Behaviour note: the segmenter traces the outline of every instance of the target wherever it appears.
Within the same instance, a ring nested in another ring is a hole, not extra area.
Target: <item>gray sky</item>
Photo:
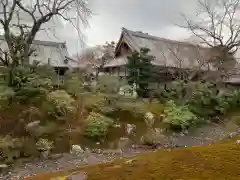
[[[186,34],[185,30],[178,29],[174,24],[179,22],[181,18],[180,19],[179,13],[182,12],[187,13],[194,12],[195,6],[195,0],[127,0],[92,0],[89,5],[92,10],[94,14],[92,18],[89,21],[90,28],[85,29],[86,43],[90,46],[92,46],[105,43],[107,41],[117,41],[120,36],[122,26],[131,30],[137,31],[141,31],[146,32],[150,34],[162,37],[174,39],[181,39],[186,38]],[[76,32],[70,27],[66,27],[61,33],[62,39],[66,40],[68,47],[69,53],[73,54],[81,50],[81,47],[77,40],[78,38]]]

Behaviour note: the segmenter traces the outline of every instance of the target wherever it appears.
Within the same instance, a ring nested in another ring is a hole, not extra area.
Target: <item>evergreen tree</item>
[[[133,85],[133,83],[134,83],[138,84],[139,80],[139,73],[140,61],[140,57],[139,53],[135,51],[132,55],[127,57],[128,58],[128,62],[126,66],[126,67],[128,71],[128,84]]]
[[[128,83],[132,85],[134,83],[136,83],[137,87],[137,91],[139,96],[144,97],[148,96],[149,88],[149,83],[154,81],[155,76],[154,67],[151,62],[154,60],[154,57],[148,54],[150,50],[146,48],[142,48],[140,51],[140,53],[136,52],[135,52],[130,56],[128,58],[128,62],[127,67],[129,75],[128,78]]]

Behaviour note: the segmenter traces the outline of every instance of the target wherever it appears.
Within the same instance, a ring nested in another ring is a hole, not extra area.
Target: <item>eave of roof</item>
[[[59,47],[61,45],[66,46],[66,42],[59,42],[49,41],[37,40],[33,40],[33,43],[31,44],[36,45],[42,45],[46,46]],[[2,35],[0,35],[0,40],[5,40],[5,37]]]

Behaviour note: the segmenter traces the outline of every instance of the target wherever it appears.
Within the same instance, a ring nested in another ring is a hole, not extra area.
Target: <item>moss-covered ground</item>
[[[86,172],[88,176],[87,180],[240,180],[240,145],[236,143],[236,139],[231,141],[226,141],[203,147],[193,147],[170,150],[160,150],[156,152],[144,153],[136,157],[131,161],[125,159],[121,160],[117,160],[111,163],[103,164],[72,170],[53,173],[47,173],[32,177],[26,178],[26,180],[65,180],[69,175],[81,172]]]

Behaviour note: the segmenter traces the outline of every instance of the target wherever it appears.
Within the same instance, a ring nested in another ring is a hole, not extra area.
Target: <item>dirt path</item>
[[[52,172],[60,170],[70,169],[78,167],[96,164],[114,160],[115,159],[121,157],[119,150],[102,150],[97,153],[85,153],[80,157],[75,157],[69,154],[53,155],[51,159],[43,160],[36,159],[30,162],[24,163],[17,163],[11,168],[0,174],[0,180],[19,180],[27,176],[31,176],[42,173],[47,172]],[[199,146],[211,144],[215,142],[229,137],[229,134],[240,135],[239,127],[234,128],[229,131],[224,126],[211,124],[207,126],[198,128],[191,131],[187,134],[181,134],[173,133],[165,138],[164,142],[156,148],[171,148],[195,146]],[[148,151],[152,149],[137,146],[135,149],[130,149],[123,154],[127,157],[133,156],[142,152]]]

